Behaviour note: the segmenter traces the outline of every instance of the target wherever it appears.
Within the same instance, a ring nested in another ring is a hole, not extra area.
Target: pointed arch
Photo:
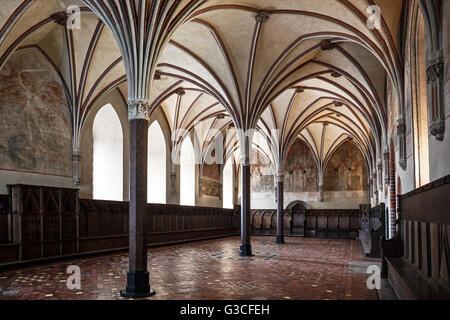
[[[191,206],[195,206],[196,202],[195,195],[195,181],[196,183],[195,174],[195,157],[194,148],[190,137],[188,135],[184,140],[181,146],[180,155],[180,205]]]
[[[94,120],[93,129],[93,198],[100,200],[108,200],[123,201],[123,130],[118,115],[111,104],[107,104],[99,110]]]
[[[159,125],[158,121],[154,121],[150,126],[148,130],[148,194],[147,198],[149,203],[156,203],[165,204],[167,200],[166,197],[166,173],[167,167],[166,158],[166,140],[160,125]]]
[[[231,156],[226,163],[223,169],[223,189],[222,187],[223,193],[223,207],[227,209],[231,209],[234,208],[233,193],[234,189],[233,176],[233,162]]]
[[[423,15],[421,10],[417,10],[414,24],[412,26],[411,49],[411,58],[412,70],[411,74],[412,102],[414,149],[415,179],[416,187],[420,187],[430,182],[429,153],[428,109],[427,90],[426,51],[426,45],[425,24]]]

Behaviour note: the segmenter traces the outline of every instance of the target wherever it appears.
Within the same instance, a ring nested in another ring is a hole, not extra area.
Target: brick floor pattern
[[[237,255],[240,242],[238,237],[203,241],[149,249],[148,256],[151,286],[158,294],[148,300],[368,300],[377,299],[376,291],[367,289],[366,281],[369,275],[351,272],[349,262],[370,262],[379,263],[378,259],[365,258],[358,240],[334,239],[286,238],[286,245],[277,245],[272,237],[252,237],[252,243],[255,256],[250,258],[242,258]],[[0,299],[27,300],[108,300],[121,299],[119,292],[125,287],[128,262],[128,253],[120,253],[75,259],[5,271],[0,273]],[[81,270],[81,290],[69,290],[66,283],[69,276],[66,272],[68,265],[78,265]]]

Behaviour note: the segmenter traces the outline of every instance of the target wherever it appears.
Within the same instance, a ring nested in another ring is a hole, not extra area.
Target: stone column
[[[324,200],[324,186],[323,177],[323,173],[319,172],[319,186],[318,184],[319,192],[318,201],[321,202],[325,201]]]
[[[285,243],[284,238],[284,220],[283,222],[284,214],[283,216],[284,210],[284,178],[283,174],[279,174],[278,176],[277,174],[277,234],[276,243],[279,244],[283,244]]]
[[[251,206],[250,202],[251,198],[250,163],[250,139],[246,133],[241,133],[243,134],[240,139],[241,149],[240,166],[241,164],[241,189],[241,237],[240,256],[252,256],[251,239],[251,231],[250,212]]]
[[[383,168],[381,160],[378,163],[377,169],[378,169],[377,173],[378,177],[378,188],[381,192],[383,189],[383,172],[382,170]]]
[[[389,150],[386,146],[384,153],[384,168],[385,184],[389,184],[389,159],[390,153],[389,155]]]
[[[251,234],[250,211],[250,197],[251,193],[250,184],[250,167],[249,158],[241,160],[241,177],[242,181],[241,200],[241,237],[240,256],[252,256],[251,239]]]
[[[372,184],[374,196],[375,205],[378,205],[378,187],[377,174],[375,170],[374,169],[373,177],[372,175],[373,182]]]
[[[121,290],[121,296],[131,298],[139,298],[148,297],[155,293],[150,289],[149,274],[147,267],[147,243],[145,237],[144,224],[147,202],[147,163],[148,139],[149,102],[144,100],[136,100],[129,100],[130,141],[130,191],[129,214],[129,271],[127,275],[127,283],[126,290]]]
[[[397,132],[399,144],[398,143],[399,153],[399,166],[405,171],[406,171],[407,165],[406,144],[406,131],[405,120],[404,115],[401,115],[397,122]]]
[[[80,184],[81,174],[81,169],[80,162],[81,158],[80,154],[78,150],[74,150],[76,151],[73,151],[72,160],[72,172],[73,182],[75,185],[79,185]]]

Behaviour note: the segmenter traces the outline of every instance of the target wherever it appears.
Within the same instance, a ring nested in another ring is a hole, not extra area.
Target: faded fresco
[[[44,58],[33,49],[26,49],[14,54],[0,72],[0,169],[18,170],[67,176],[71,176],[71,159],[72,150],[70,114],[64,96],[64,91],[57,75]]]
[[[328,191],[353,191],[368,190],[368,183],[367,168],[360,150],[352,143],[346,142],[335,152],[328,163],[324,177],[324,189]]]
[[[297,140],[290,149],[286,159],[284,183],[285,192],[313,192],[318,191],[317,180],[318,182],[317,168],[313,153],[311,150],[303,141]]]
[[[260,193],[273,192],[275,191],[274,179],[272,170],[269,165],[251,165],[251,188],[252,192],[256,193]]]
[[[216,197],[220,197],[220,189],[221,185],[220,178],[220,169],[219,165],[215,164],[211,165],[205,164],[204,163],[202,173],[202,177],[200,178],[202,195],[204,195]]]

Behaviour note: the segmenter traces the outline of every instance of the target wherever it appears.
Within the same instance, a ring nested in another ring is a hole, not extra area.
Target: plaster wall
[[[286,192],[284,195],[284,209],[292,202],[300,200],[305,202],[313,209],[358,209],[360,204],[368,204],[368,191],[324,191],[324,201],[322,202],[317,201],[318,197],[318,192],[304,192],[298,193]],[[275,193],[252,193],[251,202],[252,209],[277,209],[277,205],[275,195]]]
[[[430,163],[430,180],[433,181],[450,174],[450,73],[449,69],[450,57],[450,1],[443,1],[442,6],[443,4],[443,27],[442,34],[444,62],[444,90],[445,112],[445,132],[443,141],[438,141],[431,135],[429,139]]]

